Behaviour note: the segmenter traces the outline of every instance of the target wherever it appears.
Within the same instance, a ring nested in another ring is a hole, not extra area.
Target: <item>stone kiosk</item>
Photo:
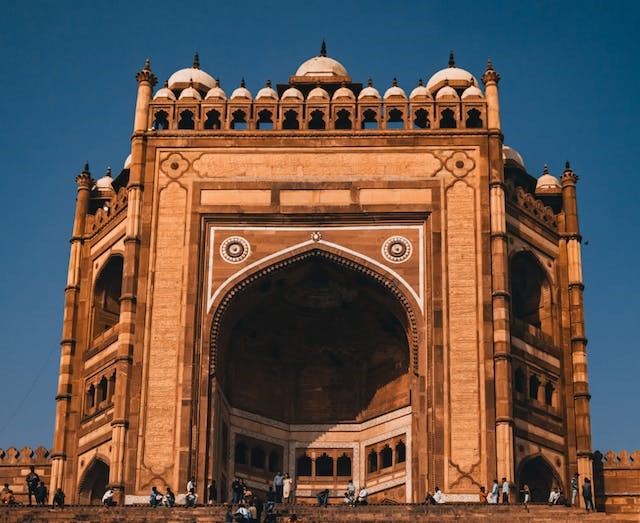
[[[560,181],[548,172],[532,178],[518,153],[502,144],[497,73],[489,62],[481,82],[450,60],[449,66],[406,92],[394,79],[386,89],[354,82],[343,65],[328,57],[324,45],[321,53],[302,64],[287,83],[262,87],[254,97],[243,83],[228,96],[215,79],[195,64],[174,74],[154,95],[156,80],[148,62],[140,72],[131,153],[121,173],[94,181],[87,165],[79,177],[65,305],[55,439],[51,454],[52,492],[61,485],[71,503],[95,503],[108,484],[116,490],[121,503],[145,502],[152,485],[183,492],[188,477],[195,476],[202,497],[203,486],[215,478],[224,499],[234,478],[241,478],[256,492],[264,492],[277,470],[294,477],[296,499],[315,501],[315,493],[327,487],[333,502],[340,501],[348,478],[368,488],[370,501],[420,502],[438,484],[449,501],[476,501],[479,488],[505,476],[515,485],[528,482],[536,499],[546,498],[553,483],[568,491],[571,476],[592,477],[589,399],[575,174],[567,164]]]

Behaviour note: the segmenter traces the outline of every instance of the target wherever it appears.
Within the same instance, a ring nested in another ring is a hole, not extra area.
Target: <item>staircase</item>
[[[638,515],[616,516],[599,513],[586,514],[583,510],[543,505],[530,505],[527,509],[520,505],[506,505],[452,504],[432,506],[414,504],[390,505],[373,505],[351,508],[339,505],[331,505],[325,508],[302,504],[285,506],[276,511],[276,523],[284,523],[289,515],[296,514],[300,523],[443,523],[449,522],[490,523],[535,523],[594,522],[639,521]],[[74,523],[78,522],[103,523],[224,523],[225,506],[218,505],[210,507],[199,507],[190,509],[182,507],[169,508],[161,507],[155,508],[139,506],[116,507],[88,506],[68,506],[62,509],[47,507],[0,507],[0,523]]]

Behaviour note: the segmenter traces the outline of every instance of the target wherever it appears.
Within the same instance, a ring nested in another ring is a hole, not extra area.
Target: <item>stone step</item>
[[[436,506],[416,505],[372,505],[352,508],[341,506],[318,507],[310,505],[292,505],[278,508],[276,522],[283,523],[289,515],[296,514],[300,523],[442,523],[453,522],[486,523],[558,523],[582,521],[589,522],[638,521],[638,517],[625,519],[602,513],[587,514],[582,510],[531,504],[528,509],[520,505],[495,505],[445,504]],[[81,522],[100,523],[224,523],[225,506],[217,505],[212,507],[199,507],[192,509],[182,507],[168,508],[160,507],[156,508],[136,506],[124,507],[80,506],[68,506],[62,509],[47,507],[0,507],[0,523],[77,523]]]

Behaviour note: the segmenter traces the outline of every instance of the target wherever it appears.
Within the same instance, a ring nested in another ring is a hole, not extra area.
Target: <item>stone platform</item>
[[[626,520],[622,515],[609,515],[602,513],[592,513],[588,515],[583,510],[541,505],[530,505],[527,511],[522,505],[491,505],[447,504],[435,506],[412,505],[370,505],[366,507],[348,508],[336,505],[323,508],[307,505],[292,505],[277,511],[276,523],[283,523],[289,515],[295,513],[300,523],[436,523],[446,522],[493,523],[541,523],[637,521],[637,514]],[[0,523],[73,523],[80,522],[105,523],[224,523],[225,508],[221,505],[210,507],[198,507],[194,509],[179,507],[173,508],[132,506],[107,508],[99,506],[70,506],[60,509],[45,507],[0,507]]]

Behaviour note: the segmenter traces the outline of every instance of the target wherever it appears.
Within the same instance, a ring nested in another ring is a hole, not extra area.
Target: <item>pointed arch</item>
[[[109,484],[109,476],[110,468],[108,463],[108,459],[101,456],[96,456],[87,467],[80,480],[78,486],[78,502],[81,504],[89,504],[93,505],[101,503],[101,499]]]
[[[525,483],[529,486],[531,493],[531,501],[536,502],[544,502],[548,500],[549,494],[553,486],[557,486],[565,492],[567,492],[563,487],[563,483],[560,476],[554,466],[550,463],[546,457],[539,453],[528,456],[522,460],[518,466],[516,477],[518,478],[518,491],[521,491]]]

